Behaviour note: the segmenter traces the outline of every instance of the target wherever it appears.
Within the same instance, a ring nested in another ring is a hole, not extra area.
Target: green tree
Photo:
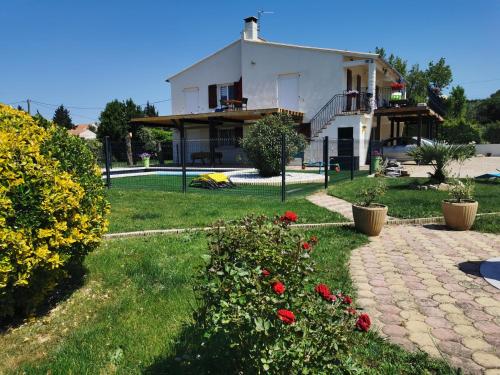
[[[32,116],[38,125],[46,129],[51,125],[51,122],[43,117],[39,112],[37,109],[37,113],[33,116]]]
[[[450,118],[446,119],[441,128],[440,134],[439,138],[451,144],[466,144],[472,142],[480,143],[481,139],[481,132],[477,125],[472,121],[468,120],[463,117],[457,118]]]
[[[247,134],[243,139],[242,145],[247,156],[261,176],[267,177],[272,176],[276,176],[280,174],[281,157],[281,146],[282,136],[284,133],[286,141],[285,158],[287,163],[292,159],[295,154],[302,151],[305,147],[305,140],[303,136],[296,131],[293,120],[289,115],[280,114],[265,117],[255,123]]]
[[[381,47],[375,47],[375,53],[379,55],[380,57],[384,59],[395,69],[404,76],[406,76],[407,72],[407,60],[402,59],[402,58],[391,53],[387,59],[385,48]]]
[[[500,121],[500,90],[498,90],[488,98],[480,102],[477,107],[477,113],[476,113],[478,121],[482,123],[489,123],[493,122]]]
[[[149,101],[148,101],[145,106],[143,112],[144,116],[149,117],[156,117],[158,116],[158,112],[154,105],[155,104],[150,104]]]
[[[68,110],[62,105],[60,105],[55,111],[53,118],[53,122],[57,125],[67,129],[69,130],[73,128],[74,126]]]
[[[428,79],[430,84],[435,88],[442,90],[448,86],[449,86],[452,81],[452,74],[451,67],[446,64],[446,60],[442,56],[437,63],[432,62],[434,61],[429,62],[427,72],[426,70],[426,75]]]
[[[452,88],[449,96],[447,100],[447,113],[449,117],[456,118],[463,118],[466,116],[467,106],[467,99],[465,95],[465,91],[463,87],[458,85],[458,86]]]
[[[421,102],[425,102],[427,97],[427,89],[429,82],[426,71],[421,70],[418,64],[414,64],[407,74],[405,78],[406,84],[407,98],[414,104]]]
[[[125,139],[129,132],[136,133],[139,127],[134,127],[129,124],[130,119],[140,117],[144,114],[140,107],[134,103],[132,99],[128,99],[127,101],[123,102],[116,100],[114,100],[106,104],[105,109],[101,112],[99,120],[100,120],[100,124],[97,130],[97,135],[99,139],[103,140],[105,136],[109,136],[112,141],[120,141]]]
[[[492,123],[486,124],[483,127],[483,132],[482,137],[486,142],[494,144],[500,144],[500,121],[497,121]]]

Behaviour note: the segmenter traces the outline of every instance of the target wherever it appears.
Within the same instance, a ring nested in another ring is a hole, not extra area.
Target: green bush
[[[290,162],[297,153],[303,151],[305,147],[305,138],[300,134],[298,134],[294,126],[293,120],[289,115],[283,114],[278,114],[265,117],[257,122],[243,139],[242,146],[247,156],[262,177],[275,176],[280,175],[282,134],[284,134],[286,139],[285,158],[287,163]]]
[[[464,144],[472,142],[480,143],[481,139],[481,133],[479,128],[476,124],[471,121],[460,118],[458,119],[448,119],[442,124],[440,132],[439,138],[444,141],[451,144]]]
[[[206,266],[199,277],[196,287],[201,308],[195,315],[197,322],[204,332],[207,359],[211,361],[224,361],[231,364],[235,373],[259,373],[267,371],[273,374],[310,374],[341,372],[354,368],[349,353],[356,335],[355,331],[369,331],[370,320],[367,314],[360,314],[355,310],[350,297],[337,291],[333,294],[325,284],[314,284],[315,265],[310,255],[319,239],[314,238],[304,239],[288,225],[297,220],[297,214],[288,211],[282,217],[271,220],[265,217],[246,217],[235,223],[219,223],[209,235],[209,254],[205,255]]]
[[[474,156],[475,154],[475,146],[472,144],[459,144],[451,145],[444,142],[436,142],[433,144],[424,144],[411,150],[408,154],[416,160],[419,160],[425,164],[434,163],[432,166],[434,171],[429,174],[432,179],[440,183],[445,182],[449,175],[449,171],[448,168],[452,161],[457,161],[462,162]]]
[[[482,137],[485,142],[495,144],[500,144],[500,121],[496,121],[496,122],[485,124],[483,128],[483,132]]]
[[[100,140],[96,139],[86,139],[85,142],[88,148],[89,148],[93,155],[98,165],[104,165],[105,163],[105,158],[103,144]]]
[[[107,222],[105,216],[109,206],[104,197],[100,170],[96,165],[93,155],[82,140],[67,133],[65,129],[59,128],[52,124],[47,124],[43,127],[29,115],[0,104],[0,202],[0,319],[18,314],[32,313],[67,275],[68,271],[80,265],[85,255],[99,244],[102,233],[106,230]]]

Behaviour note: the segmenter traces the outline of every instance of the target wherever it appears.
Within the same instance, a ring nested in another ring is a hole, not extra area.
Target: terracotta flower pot
[[[460,202],[460,203],[444,200],[442,203],[442,209],[446,224],[450,229],[463,231],[464,230],[469,230],[472,226],[475,220],[476,215],[478,206],[478,202],[473,200]]]
[[[361,232],[370,236],[378,236],[380,233],[386,220],[387,213],[388,209],[387,206],[380,204],[374,204],[369,207],[367,207],[352,205],[353,218],[354,217],[355,228]]]

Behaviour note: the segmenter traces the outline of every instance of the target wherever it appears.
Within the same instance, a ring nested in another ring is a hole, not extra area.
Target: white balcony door
[[[286,74],[278,76],[278,107],[291,110],[299,110],[299,74]]]
[[[198,113],[199,111],[199,90],[196,86],[195,88],[187,88],[183,90],[184,92],[184,103],[185,113],[189,114],[190,113]]]

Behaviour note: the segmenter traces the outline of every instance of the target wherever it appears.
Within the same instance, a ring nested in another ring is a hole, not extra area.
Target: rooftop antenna
[[[274,14],[274,12],[272,11],[265,11],[262,9],[257,12],[257,17],[258,21],[257,25],[257,29],[260,35],[261,26],[262,16],[265,14]]]

